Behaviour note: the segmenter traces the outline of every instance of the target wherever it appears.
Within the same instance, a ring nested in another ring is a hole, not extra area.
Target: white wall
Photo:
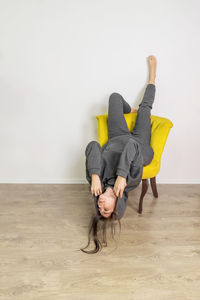
[[[132,106],[137,106],[141,100],[148,78],[147,57],[152,54],[156,56],[158,61],[156,87],[156,96],[152,114],[170,118],[174,125],[169,135],[162,159],[161,171],[157,177],[157,183],[200,183],[200,141],[199,137],[200,123],[200,98],[199,94],[200,78],[200,20],[199,15],[200,5],[197,0],[140,1],[128,0],[28,0],[0,0],[0,162],[0,182],[67,183],[85,182],[85,148],[90,140],[98,140],[96,115],[107,113],[108,96],[113,92],[120,92]]]

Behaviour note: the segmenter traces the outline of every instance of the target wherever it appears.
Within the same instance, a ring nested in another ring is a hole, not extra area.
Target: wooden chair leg
[[[152,177],[154,178],[150,178],[150,181],[152,190],[154,197],[156,197],[157,199],[158,195],[156,183],[156,177]]]
[[[142,211],[143,199],[147,191],[148,187],[148,179],[142,179],[142,189],[140,198],[139,203],[139,207],[138,211],[141,215]]]

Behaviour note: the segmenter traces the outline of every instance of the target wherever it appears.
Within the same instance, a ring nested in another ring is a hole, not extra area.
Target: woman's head
[[[99,252],[102,248],[102,246],[107,246],[107,239],[106,241],[108,227],[110,227],[111,232],[111,236],[114,241],[115,229],[117,222],[118,222],[120,230],[121,232],[121,228],[120,217],[116,207],[118,199],[115,195],[113,191],[112,187],[108,187],[99,197],[98,202],[99,212],[92,216],[89,226],[88,241],[88,242],[87,246],[85,248],[79,249],[88,254],[93,254]],[[89,246],[92,237],[93,242],[94,240],[95,248],[89,251],[83,250]],[[99,232],[103,240],[101,244],[100,237],[98,234]]]
[[[98,208],[101,215],[106,218],[109,218],[114,210],[116,206],[117,196],[114,194],[113,189],[112,187],[107,187],[107,188],[104,193],[103,193],[99,196],[98,203]]]

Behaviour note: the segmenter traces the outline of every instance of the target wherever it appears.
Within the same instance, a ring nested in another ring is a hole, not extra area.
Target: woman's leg
[[[109,139],[113,137],[129,133],[129,130],[126,121],[124,117],[124,113],[130,113],[131,109],[131,107],[119,93],[112,93],[109,98],[108,117],[108,137]]]
[[[156,88],[154,84],[149,83],[146,88],[143,99],[139,106],[137,117],[134,129],[131,133],[136,140],[142,145],[148,145],[150,144],[151,132],[151,117],[150,119],[152,106],[154,101]]]
[[[149,69],[149,80],[141,103],[138,110],[136,123],[134,128],[132,134],[135,139],[139,141],[143,148],[146,148],[146,153],[147,155],[149,151],[152,152],[152,149],[150,149],[151,127],[151,111],[155,96],[156,87],[155,86],[156,70],[157,62],[156,57],[152,55],[148,57]]]
[[[149,83],[146,88],[144,96],[142,101],[139,107],[135,126],[132,132],[131,133],[134,139],[140,144],[143,157],[143,165],[145,166],[149,164],[152,160],[154,155],[154,151],[150,145],[151,133],[151,111],[155,96],[155,85]]]

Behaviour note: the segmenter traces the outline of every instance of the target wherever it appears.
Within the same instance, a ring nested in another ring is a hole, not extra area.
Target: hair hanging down
[[[107,233],[108,225],[110,225],[112,239],[114,240],[116,220],[118,221],[119,227],[120,229],[119,234],[121,231],[121,227],[120,218],[115,205],[115,208],[110,217],[106,218],[99,213],[92,216],[91,219],[89,226],[88,240],[88,244],[85,248],[81,248],[80,250],[88,254],[94,254],[100,251],[101,251],[103,246],[107,247]],[[94,241],[95,247],[93,250],[88,250],[90,251],[83,250],[86,248],[90,245],[91,239]],[[98,238],[98,233],[102,234],[103,240],[101,244],[101,242],[99,236]]]

